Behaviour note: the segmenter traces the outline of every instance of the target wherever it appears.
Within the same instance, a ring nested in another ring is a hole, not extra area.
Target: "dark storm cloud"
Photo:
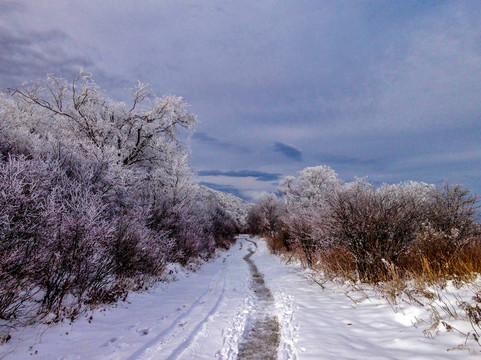
[[[275,142],[274,147],[275,148],[273,148],[275,152],[278,152],[291,159],[297,161],[302,161],[302,154],[300,150],[296,149],[296,148],[280,142]]]
[[[203,171],[199,171],[198,174],[200,176],[215,176],[238,177],[240,178],[245,177],[253,177],[257,179],[255,180],[270,182],[279,180],[282,174],[274,173],[270,173],[258,171],[250,170],[229,171],[213,170],[205,170]]]
[[[193,166],[198,169],[225,169],[210,171],[210,176],[227,176],[237,190],[258,193],[275,190],[275,182],[281,175],[294,174],[308,166],[328,164],[345,180],[367,175],[372,182],[394,182],[413,179],[433,182],[443,179],[463,183],[481,193],[480,103],[481,85],[481,3],[465,1],[310,1],[306,0],[277,2],[265,0],[191,2],[185,0],[136,2],[101,1],[19,0],[0,3],[0,87],[13,86],[24,80],[36,80],[51,72],[70,78],[82,65],[111,96],[119,98],[138,80],[147,81],[158,94],[169,93],[183,96],[199,119],[198,132],[192,142]]]
[[[92,60],[81,54],[77,54],[69,50],[67,45],[71,40],[67,34],[59,30],[16,32],[2,26],[0,26],[0,79],[0,87],[15,86],[24,81],[32,81],[44,77],[48,73],[54,73],[60,76],[66,76],[70,77],[82,68],[92,65]]]
[[[245,153],[250,153],[250,150],[248,148],[223,141],[222,141],[207,134],[203,132],[195,132],[192,137],[193,139],[206,144],[213,145],[217,147],[238,152]]]

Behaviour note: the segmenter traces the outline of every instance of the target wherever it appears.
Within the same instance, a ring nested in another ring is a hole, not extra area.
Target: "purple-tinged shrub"
[[[141,83],[134,89],[131,106],[106,98],[90,76],[80,73],[72,83],[49,75],[46,80],[22,86],[0,95],[0,320],[24,319],[27,314],[30,320],[52,313],[59,319],[66,316],[76,318],[84,304],[115,301],[134,288],[140,288],[144,282],[160,277],[167,263],[176,261],[186,265],[194,256],[210,257],[218,246],[225,247],[236,232],[231,219],[203,197],[195,180],[195,175],[187,163],[189,151],[179,136],[181,130],[191,131],[197,122],[182,98],[173,96],[153,97],[146,85]]]

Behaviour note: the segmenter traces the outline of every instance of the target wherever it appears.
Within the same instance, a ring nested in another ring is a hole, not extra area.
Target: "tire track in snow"
[[[161,352],[165,344],[175,337],[174,335],[179,328],[183,328],[187,323],[188,317],[195,311],[205,303],[204,300],[209,294],[219,289],[218,283],[222,280],[220,293],[213,307],[208,311],[206,316],[203,317],[201,321],[197,323],[184,341],[174,348],[166,359],[175,359],[179,357],[193,341],[202,327],[215,313],[224,297],[226,281],[226,267],[225,262],[215,277],[210,281],[208,286],[204,292],[190,305],[188,309],[183,312],[174,319],[169,326],[127,358],[126,360],[157,359],[161,356],[158,352]]]
[[[224,271],[222,287],[221,293],[214,305],[204,318],[196,325],[190,333],[188,337],[171,353],[172,354],[165,359],[168,360],[173,360],[179,358],[187,349],[193,342],[200,331],[205,325],[214,315],[217,311],[221,302],[224,298],[226,281],[225,278],[226,276]]]

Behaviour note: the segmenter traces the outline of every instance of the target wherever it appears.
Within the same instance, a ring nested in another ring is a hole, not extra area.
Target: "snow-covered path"
[[[107,307],[94,312],[93,319],[89,322],[88,317],[80,319],[71,325],[64,323],[51,326],[39,326],[12,333],[12,339],[0,348],[0,358],[13,359],[57,359],[61,360],[82,359],[128,359],[132,360],[153,359],[237,359],[239,351],[239,345],[246,337],[256,319],[258,300],[251,285],[252,275],[248,264],[244,258],[249,252],[255,250],[254,243],[241,239],[232,248],[213,261],[203,265],[198,271],[190,273],[186,272],[178,274],[178,280],[168,284],[160,284],[159,287],[148,292],[129,295],[127,303],[121,302],[115,307]]]
[[[148,292],[130,295],[127,303],[120,302],[116,307],[97,310],[90,322],[87,317],[76,321],[73,325],[65,324],[32,328],[12,333],[12,339],[0,348],[0,359],[55,359],[62,360],[85,359],[128,359],[132,360],[163,359],[221,359],[254,358],[304,359],[464,359],[470,355],[466,350],[446,351],[460,343],[458,336],[441,336],[434,339],[423,337],[423,327],[416,328],[410,324],[416,313],[396,313],[382,300],[365,301],[356,305],[336,286],[330,285],[324,290],[306,278],[306,272],[297,266],[284,264],[281,259],[270,254],[262,240],[242,236],[231,249],[193,273],[180,273],[178,281],[162,285]]]
[[[337,360],[366,359],[456,359],[477,358],[481,353],[479,347],[472,349],[471,353],[464,349],[459,349],[458,345],[463,344],[463,338],[453,333],[442,333],[434,338],[430,335],[436,331],[423,331],[430,327],[426,322],[412,326],[418,320],[427,318],[425,310],[419,306],[405,306],[403,311],[399,307],[396,313],[389,304],[377,294],[371,293],[369,299],[363,298],[364,294],[344,288],[332,283],[323,284],[324,288],[312,281],[310,272],[297,265],[286,266],[280,258],[269,255],[264,241],[258,241],[259,249],[251,258],[256,262],[275,298],[276,310],[281,328],[281,341],[278,353],[278,359],[332,359]],[[351,298],[357,301],[352,301],[345,295],[349,290]]]

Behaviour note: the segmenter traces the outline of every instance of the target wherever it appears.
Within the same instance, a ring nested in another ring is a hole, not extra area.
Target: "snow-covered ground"
[[[236,359],[240,354],[249,359],[255,355],[258,359],[275,358],[270,346],[258,346],[260,340],[278,346],[277,359],[464,359],[480,354],[480,348],[472,348],[471,352],[456,347],[464,341],[457,333],[444,331],[438,336],[424,336],[435,332],[424,331],[430,326],[426,323],[418,323],[427,313],[421,305],[405,304],[402,311],[395,312],[387,302],[374,294],[364,301],[354,302],[345,295],[347,287],[324,283],[325,289],[307,278],[308,272],[296,265],[285,265],[281,259],[269,253],[263,240],[242,236],[231,249],[194,272],[181,272],[177,274],[178,280],[167,284],[161,284],[147,292],[129,295],[127,302],[119,302],[117,306],[101,308],[72,324],[42,325],[12,332],[12,340],[0,347],[0,359],[140,359]],[[354,292],[349,296],[360,299],[362,294]]]

